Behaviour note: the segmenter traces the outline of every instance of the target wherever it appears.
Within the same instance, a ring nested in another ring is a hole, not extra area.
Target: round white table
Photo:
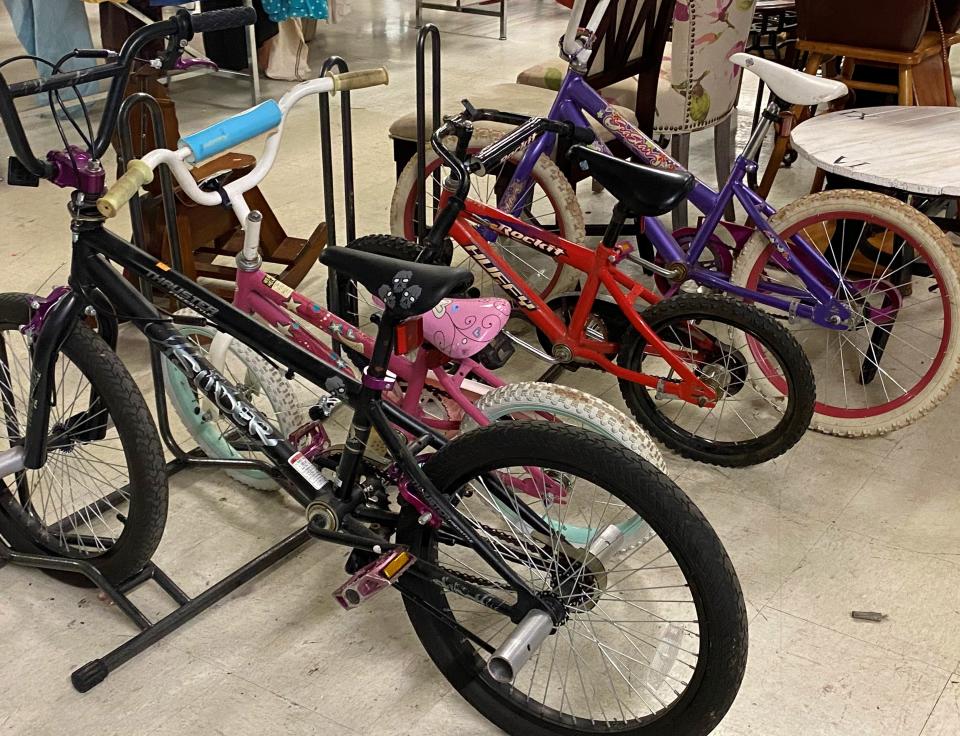
[[[794,148],[821,169],[856,180],[918,194],[960,197],[960,108],[923,106],[889,106],[846,110],[816,116],[795,127],[791,137]]]

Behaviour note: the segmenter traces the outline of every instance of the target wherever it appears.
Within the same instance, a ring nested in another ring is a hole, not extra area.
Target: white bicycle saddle
[[[775,62],[745,53],[741,52],[730,56],[730,61],[755,73],[769,88],[776,96],[793,105],[814,105],[836,99],[846,94],[848,90],[847,86],[839,81],[826,79],[801,72]]]

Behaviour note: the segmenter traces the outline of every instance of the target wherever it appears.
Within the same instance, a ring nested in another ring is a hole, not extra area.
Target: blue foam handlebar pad
[[[268,100],[247,111],[216,123],[202,130],[180,139],[179,146],[189,146],[193,155],[191,163],[195,163],[223,152],[236,145],[277,127],[282,122],[282,112],[275,100]]]

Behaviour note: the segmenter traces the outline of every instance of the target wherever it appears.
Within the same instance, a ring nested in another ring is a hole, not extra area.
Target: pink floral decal
[[[689,21],[689,8],[687,4],[678,0],[675,5],[673,19],[676,21]]]
[[[729,12],[734,0],[717,0],[717,8],[714,12],[707,13],[707,16],[713,18],[714,22],[726,24],[730,29],[735,29],[729,18]]]

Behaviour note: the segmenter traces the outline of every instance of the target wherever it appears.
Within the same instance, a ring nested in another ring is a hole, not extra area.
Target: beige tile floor
[[[790,454],[760,467],[737,471],[704,467],[669,458],[670,470],[715,525],[735,563],[749,605],[752,642],[747,675],[737,702],[717,733],[725,736],[872,735],[946,736],[960,733],[960,508],[955,494],[960,455],[952,450],[953,414],[960,409],[960,394],[955,393],[924,421],[883,438],[857,441],[808,434]],[[78,695],[69,685],[68,672],[132,635],[132,626],[89,591],[65,587],[35,572],[9,567],[0,570],[0,694],[0,733],[41,735],[72,731],[112,734],[481,734],[494,732],[433,670],[391,594],[346,615],[329,594],[343,579],[343,552],[315,544],[121,669],[90,694]],[[391,148],[384,132],[392,118],[413,106],[413,3],[394,0],[352,0],[340,25],[321,28],[310,54],[315,67],[329,54],[342,54],[354,68],[385,63],[393,76],[390,88],[354,95],[359,232],[385,231],[393,179]],[[273,495],[244,491],[216,472],[189,472],[173,478],[170,522],[156,559],[189,593],[197,592],[301,523],[295,507]],[[494,20],[427,12],[444,31],[444,86],[468,94],[488,79],[502,82],[527,65],[552,54],[564,17],[549,0],[516,0],[511,5],[510,41],[498,42]],[[63,192],[53,188],[13,189],[3,185],[0,290],[38,290],[63,280],[68,246]],[[308,104],[292,116],[277,167],[263,188],[290,232],[307,233],[322,216],[315,111]],[[185,131],[244,108],[249,103],[243,82],[205,78],[177,83],[174,89]],[[774,199],[784,203],[804,193],[812,171],[800,163],[780,176]],[[584,370],[565,379],[622,406],[613,380]],[[144,347],[136,333],[123,333],[121,351],[148,392]],[[693,170],[710,179],[710,136],[696,136],[693,145]],[[39,150],[56,141],[50,119],[33,112],[29,128]],[[143,590],[135,598],[151,616],[170,609],[158,593]],[[0,14],[0,58],[17,52],[7,17]],[[851,609],[881,610],[889,617],[879,625],[851,620]],[[749,79],[742,97],[741,138],[753,100]],[[323,274],[316,270],[305,283],[306,292],[322,295]],[[525,363],[510,375],[533,378],[536,368]],[[266,81],[266,94],[281,94],[287,85]],[[10,148],[0,136],[0,155]]]

